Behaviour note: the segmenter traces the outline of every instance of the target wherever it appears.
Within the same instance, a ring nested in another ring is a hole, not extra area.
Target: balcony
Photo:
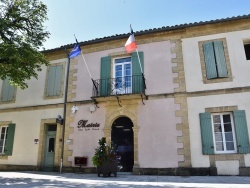
[[[146,90],[145,84],[145,80],[143,76],[144,75],[132,75],[134,76],[130,76],[113,78],[100,79],[93,81],[93,93],[92,98],[102,97],[127,95],[136,94],[145,95],[145,88]]]

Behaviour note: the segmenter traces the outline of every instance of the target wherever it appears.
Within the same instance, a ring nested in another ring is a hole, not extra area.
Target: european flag
[[[69,56],[69,58],[72,58],[77,56],[81,53],[81,49],[77,41],[76,42],[76,43],[74,47],[70,53]]]

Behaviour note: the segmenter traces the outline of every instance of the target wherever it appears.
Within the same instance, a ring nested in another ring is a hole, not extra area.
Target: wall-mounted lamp
[[[95,111],[96,111],[96,107],[94,106],[90,106],[89,109],[91,113]]]
[[[63,125],[63,119],[59,114],[56,119],[56,123],[58,123],[62,125]]]
[[[79,109],[78,108],[77,106],[73,106],[71,109],[72,114],[73,113],[77,113],[75,112]]]

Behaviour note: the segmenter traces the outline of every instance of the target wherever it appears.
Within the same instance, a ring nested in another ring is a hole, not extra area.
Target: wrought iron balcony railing
[[[93,81],[93,97],[102,97],[115,95],[134,94],[144,94],[146,89],[144,76],[142,75],[132,75],[134,76],[130,76],[113,78],[100,79]]]

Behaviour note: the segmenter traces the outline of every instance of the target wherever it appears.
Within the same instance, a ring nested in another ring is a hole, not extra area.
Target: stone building
[[[247,78],[249,54],[250,34],[250,15],[212,21],[180,25],[136,32],[135,35],[138,52],[126,53],[124,45],[129,35],[124,34],[96,39],[79,43],[84,57],[80,55],[72,59],[68,59],[64,49],[72,50],[73,44],[49,50],[44,51],[51,64],[38,74],[38,80],[28,80],[29,89],[21,90],[8,85],[7,80],[0,82],[1,91],[0,117],[2,153],[0,157],[0,169],[45,170],[59,170],[61,163],[63,171],[72,171],[76,170],[75,157],[80,156],[87,156],[87,165],[83,169],[87,172],[95,172],[91,159],[100,138],[105,136],[109,142],[113,141],[117,146],[120,157],[121,171],[137,174],[184,175],[249,175],[248,171],[250,164],[248,126],[250,109],[249,101],[249,82]],[[64,124],[57,120],[58,115],[64,118]],[[69,65],[69,73],[67,78],[67,65]],[[65,86],[67,81],[67,92],[65,96]],[[84,58],[89,68],[85,66]]]

